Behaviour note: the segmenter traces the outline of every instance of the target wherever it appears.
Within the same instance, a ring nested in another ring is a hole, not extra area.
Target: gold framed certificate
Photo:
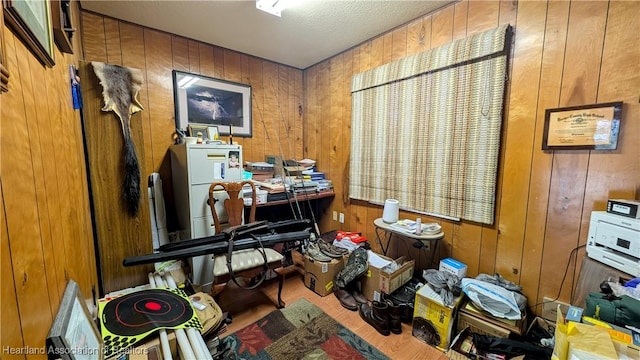
[[[542,147],[543,150],[576,149],[616,150],[622,112],[622,101],[582,106],[546,109]]]

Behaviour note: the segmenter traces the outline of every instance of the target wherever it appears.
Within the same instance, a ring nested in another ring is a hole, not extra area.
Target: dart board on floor
[[[159,329],[202,328],[196,313],[185,293],[178,289],[159,289],[142,290],[111,298],[104,298],[99,300],[99,311],[105,358],[115,355],[125,350]]]

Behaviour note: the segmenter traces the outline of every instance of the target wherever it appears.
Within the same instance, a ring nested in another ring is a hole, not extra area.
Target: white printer
[[[636,277],[640,277],[640,219],[635,219],[605,212],[606,211],[593,211],[591,216],[586,250],[589,257],[603,263]]]

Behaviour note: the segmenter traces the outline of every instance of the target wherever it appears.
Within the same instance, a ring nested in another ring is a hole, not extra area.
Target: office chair
[[[283,255],[271,248],[260,247],[256,249],[233,250],[231,245],[228,253],[214,256],[212,296],[216,296],[220,294],[230,280],[243,289],[254,289],[261,285],[266,278],[268,270],[273,270],[278,276],[278,291],[277,308],[284,307],[281,296],[285,273],[282,267]],[[216,234],[223,232],[229,232],[233,241],[235,229],[245,223],[250,224],[255,222],[256,202],[256,187],[250,180],[241,182],[219,182],[211,184],[209,190],[209,199],[208,203],[212,213]],[[249,185],[252,190],[252,201],[248,221],[244,221],[245,212],[244,199],[242,194],[244,185]],[[250,285],[242,285],[237,278],[252,279]],[[220,190],[224,190],[228,196],[220,196]],[[222,206],[216,203],[222,200]],[[226,216],[222,216],[223,209]],[[220,199],[216,199],[217,194]]]

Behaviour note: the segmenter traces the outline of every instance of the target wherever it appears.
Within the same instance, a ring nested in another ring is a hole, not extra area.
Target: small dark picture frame
[[[61,301],[57,314],[48,334],[46,341],[46,346],[47,356],[49,360],[58,359],[68,360],[91,359],[103,359],[103,346],[102,339],[89,311],[87,307],[84,299],[76,282],[69,280]]]
[[[622,114],[623,102],[612,102],[598,104],[550,109],[546,109],[542,146],[542,150],[613,150],[617,149],[617,144]]]
[[[189,136],[193,137],[197,137],[198,133],[202,134],[203,139],[208,139],[208,126],[203,124],[189,124],[188,126]]]

